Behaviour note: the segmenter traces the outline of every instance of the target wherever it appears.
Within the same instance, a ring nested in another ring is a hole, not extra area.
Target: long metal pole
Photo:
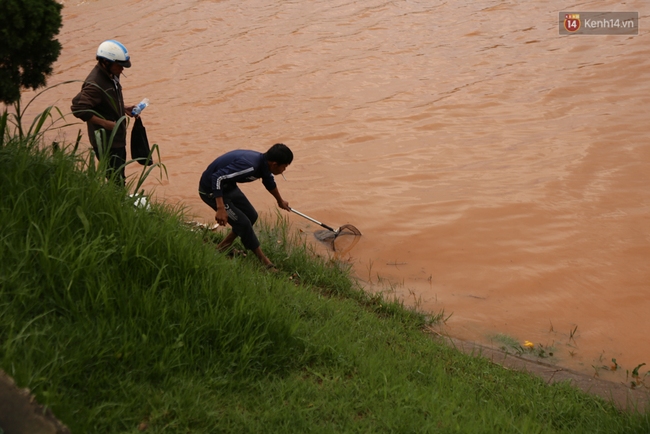
[[[339,232],[338,231],[323,223],[316,220],[292,208],[291,207],[291,211],[325,228],[335,233]]]

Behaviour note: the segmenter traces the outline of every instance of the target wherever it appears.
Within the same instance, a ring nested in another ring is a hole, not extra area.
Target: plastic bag
[[[131,158],[137,161],[142,165],[153,165],[152,157],[149,156],[151,152],[145,128],[140,117],[136,118],[136,119],[131,132]]]

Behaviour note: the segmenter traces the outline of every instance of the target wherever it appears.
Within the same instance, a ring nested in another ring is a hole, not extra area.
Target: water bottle
[[[139,115],[149,104],[149,100],[148,98],[144,98],[143,100],[132,109],[132,115],[135,116]]]

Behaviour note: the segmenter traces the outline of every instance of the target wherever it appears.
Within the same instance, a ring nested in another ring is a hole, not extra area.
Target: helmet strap
[[[103,69],[110,75],[112,76],[111,67],[114,62],[104,58],[98,58],[99,63],[102,68]]]

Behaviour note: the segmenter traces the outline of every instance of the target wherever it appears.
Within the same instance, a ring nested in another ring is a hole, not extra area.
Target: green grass
[[[344,266],[313,255],[282,220],[259,225],[263,248],[281,272],[267,273],[252,257],[228,259],[214,250],[220,235],[189,230],[181,209],[154,203],[150,210],[135,207],[125,191],[110,184],[86,161],[65,151],[52,152],[7,138],[6,132],[0,150],[0,366],[23,387],[27,387],[76,433],[136,433],[142,423],[150,433],[286,432],[577,433],[649,433],[648,412],[620,412],[611,404],[563,384],[548,385],[534,377],[504,369],[484,359],[465,355],[422,333],[424,326],[435,319],[404,308],[400,303],[362,292]]]

